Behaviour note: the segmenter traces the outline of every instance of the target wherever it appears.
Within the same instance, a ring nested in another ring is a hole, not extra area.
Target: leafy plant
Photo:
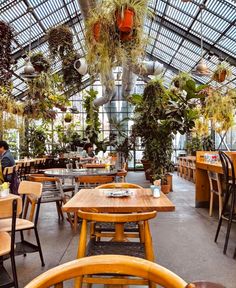
[[[11,26],[3,21],[0,21],[0,68],[1,66],[0,73],[0,87],[5,87],[6,90],[8,86],[9,87],[12,75],[11,66],[12,63],[11,58],[11,47],[13,36],[13,30]]]
[[[142,101],[137,104],[135,108],[134,120],[134,124],[132,128],[132,132],[134,139],[137,137],[141,137],[145,152],[145,156],[151,163],[151,167],[153,179],[157,179],[159,178],[165,180],[163,178],[171,165],[172,145],[173,136],[178,132],[182,134],[190,131],[194,125],[194,121],[198,115],[192,100],[187,98],[187,95],[178,94],[174,94],[168,90],[163,86],[162,81],[158,79],[153,80],[148,82],[144,90]]]
[[[86,112],[86,122],[87,126],[85,132],[86,135],[91,143],[96,144],[98,141],[98,136],[100,132],[100,128],[101,124],[99,120],[99,116],[98,111],[99,113],[99,107],[94,107],[93,105],[93,101],[95,100],[98,93],[98,92],[92,89],[84,91],[87,93],[85,94],[83,101],[83,106]]]
[[[43,52],[40,51],[40,52],[33,53],[30,57],[30,60],[36,71],[40,73],[40,72],[45,71],[43,72],[48,72],[48,71],[50,67],[50,63],[48,59],[44,56]]]
[[[25,135],[26,135],[23,143],[19,143],[21,144],[20,148],[20,152],[21,156],[34,157],[40,157],[46,154],[47,150],[46,147],[46,143],[48,135],[48,128],[47,124],[44,124],[37,126],[34,124],[32,124],[26,128]]]
[[[212,76],[212,79],[218,82],[223,82],[232,75],[232,71],[229,65],[226,61],[222,61],[222,62],[218,64]]]
[[[64,121],[68,123],[70,123],[72,120],[72,114],[68,112],[67,112],[64,118]]]
[[[51,28],[48,33],[48,39],[49,49],[52,57],[54,58],[58,56],[63,59],[74,50],[73,41],[73,35],[69,27],[65,25],[59,25],[59,26]]]

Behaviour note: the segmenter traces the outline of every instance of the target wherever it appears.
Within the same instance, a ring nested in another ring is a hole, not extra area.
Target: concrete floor
[[[223,248],[225,232],[225,222],[223,228],[220,233],[218,244],[213,243],[218,220],[217,208],[213,217],[208,217],[208,209],[194,208],[194,184],[174,175],[173,182],[173,186],[174,192],[168,194],[168,196],[176,206],[176,212],[160,213],[151,223],[151,229],[156,258],[156,262],[168,268],[189,282],[193,280],[207,280],[223,284],[228,288],[236,288],[236,260],[232,259],[236,243],[236,226],[234,222],[231,232],[227,255],[223,255]],[[46,266],[42,268],[39,257],[37,253],[27,255],[27,257],[17,256],[16,260],[19,283],[19,288],[23,287],[36,276],[49,269],[65,262],[75,259],[78,244],[79,234],[74,234],[71,230],[69,223],[65,220],[64,222],[58,223],[56,212],[56,208],[54,204],[45,204],[41,206],[39,223],[38,227]],[[126,182],[133,182],[147,187],[151,184],[145,180],[143,172],[129,172]],[[27,236],[32,238],[32,235]]]

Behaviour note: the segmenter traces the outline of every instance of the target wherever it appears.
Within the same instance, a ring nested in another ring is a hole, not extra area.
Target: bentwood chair
[[[37,227],[38,219],[40,207],[40,203],[42,191],[42,184],[29,181],[21,181],[18,192],[22,196],[23,202],[23,207],[22,212],[25,208],[26,199],[31,196],[33,203],[37,203],[36,213],[34,217],[34,210],[30,213],[30,217],[32,217],[32,221],[27,219],[23,217],[16,218],[16,231],[20,231],[21,241],[16,243],[15,255],[26,255],[27,253],[31,253],[38,252],[40,257],[42,266],[45,266],[40,242]],[[11,232],[11,219],[0,219],[0,232]],[[24,231],[28,231],[33,229],[35,236],[36,244],[29,242],[24,239]],[[35,219],[33,223],[33,218]],[[34,205],[31,206],[34,207]]]
[[[222,223],[223,219],[225,219],[228,221],[223,253],[226,254],[229,239],[231,227],[233,220],[236,220],[235,206],[236,200],[236,188],[235,171],[234,166],[232,161],[228,155],[222,151],[219,151],[219,154],[224,174],[223,181],[224,179],[226,189],[224,201],[222,210],[218,224],[218,225],[215,237],[215,242],[217,242],[218,237]],[[236,257],[236,251],[233,256]]]
[[[22,201],[20,197],[16,198],[10,196],[4,199],[1,199],[0,204],[0,221],[2,220],[9,219],[10,228],[11,232],[11,236],[6,232],[0,231],[0,287],[2,288],[13,287],[18,288],[18,284],[16,268],[15,261],[15,235],[16,217],[21,213],[22,207]],[[8,259],[10,256],[13,279],[12,280],[4,266],[4,260]]]
[[[186,282],[177,275],[161,265],[142,259],[135,257],[116,255],[104,255],[100,256],[95,256],[78,259],[61,265],[51,269],[32,280],[25,288],[47,288],[52,286],[55,287],[63,287],[63,282],[72,279],[86,275],[83,280],[85,282],[89,275],[91,279],[95,281],[99,281],[103,284],[107,282],[115,284],[118,278],[120,283],[132,285],[129,282],[130,278],[124,278],[124,275],[128,275],[134,277],[138,277],[136,282],[144,283],[138,285],[147,285],[149,281],[150,281],[165,288],[194,288],[195,286]],[[117,276],[114,278],[100,279],[100,275],[104,273]],[[137,284],[133,285],[137,287]],[[81,287],[80,285],[75,287]]]

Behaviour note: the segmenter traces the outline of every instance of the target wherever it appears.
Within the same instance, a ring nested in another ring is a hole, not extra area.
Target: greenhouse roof
[[[159,61],[165,65],[164,79],[168,84],[172,77],[180,71],[191,72],[201,58],[200,39],[200,30],[201,26],[199,5],[204,3],[203,18],[203,51],[204,58],[210,70],[213,71],[218,63],[224,59],[232,65],[232,76],[229,80],[224,82],[224,85],[230,84],[230,87],[236,87],[236,60],[235,56],[236,44],[236,1],[230,0],[193,0],[189,2],[183,2],[180,0],[149,0],[148,4],[155,15],[151,18],[147,17],[145,21],[144,32],[148,35],[149,39],[146,49],[146,54],[147,58]],[[14,88],[13,94],[18,97],[23,97],[28,86],[20,75],[23,69],[26,55],[28,51],[29,47],[30,12],[26,11],[29,6],[33,7],[32,16],[32,49],[35,51],[43,51],[45,55],[49,54],[46,34],[48,29],[63,23],[68,24],[72,29],[74,36],[74,44],[79,54],[85,55],[84,26],[83,20],[77,0],[0,0],[0,19],[11,24],[15,32],[12,54],[16,62],[14,70],[13,79]],[[93,80],[89,75],[85,75],[82,80],[83,82],[83,88],[89,85]],[[195,75],[193,76],[199,83],[206,83],[211,79],[208,77],[200,77]],[[53,71],[59,71],[62,67],[58,60],[53,67]]]

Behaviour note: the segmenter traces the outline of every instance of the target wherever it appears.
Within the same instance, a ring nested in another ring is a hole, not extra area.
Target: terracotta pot
[[[116,13],[117,19],[117,25],[118,29],[122,32],[128,33],[131,32],[132,28],[133,28],[134,16],[134,12],[128,8],[124,10],[124,15],[123,19],[120,12]]]
[[[161,187],[161,191],[165,194],[168,194],[170,191],[170,185],[169,184],[163,185],[162,183]]]
[[[98,22],[96,22],[93,27],[94,40],[95,39],[98,43],[100,39],[101,24]]]
[[[226,77],[226,70],[222,70],[221,72],[218,72],[214,74],[213,79],[218,82],[220,83],[225,81]]]
[[[132,37],[133,39],[132,33],[128,33],[122,32],[120,34],[120,40],[125,42],[128,41],[132,40]]]
[[[170,174],[166,174],[167,182],[168,185],[170,185],[170,192],[173,191],[172,184],[172,177],[174,177]]]

